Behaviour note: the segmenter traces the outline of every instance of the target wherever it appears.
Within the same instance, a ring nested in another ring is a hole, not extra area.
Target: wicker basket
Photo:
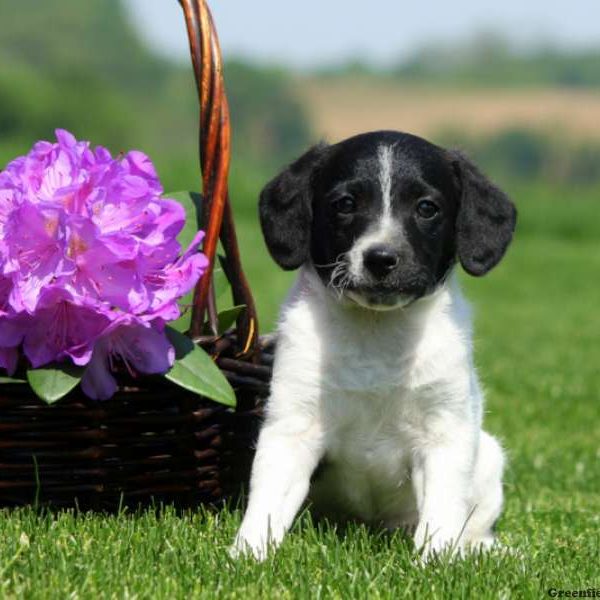
[[[204,0],[179,0],[185,16],[200,105],[200,152],[206,235],[203,250],[213,265],[219,237],[225,254],[223,262],[235,304],[246,306],[232,331],[217,337],[217,319],[210,271],[202,277],[195,292],[190,336],[212,355],[236,391],[238,406],[234,411],[178,388],[158,377],[131,378],[120,376],[118,393],[108,402],[89,401],[78,389],[51,407],[37,399],[27,384],[7,384],[0,386],[0,505],[11,506],[34,503],[104,509],[162,501],[188,506],[203,502],[212,503],[237,495],[247,481],[263,400],[269,389],[271,354],[267,341],[258,338],[255,306],[241,266],[227,187],[230,130],[228,107],[222,79],[220,50],[212,18]],[[206,322],[215,334],[202,337]]]

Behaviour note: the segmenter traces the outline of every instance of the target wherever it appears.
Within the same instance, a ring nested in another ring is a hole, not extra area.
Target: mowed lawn
[[[486,428],[501,438],[510,458],[506,478],[506,509],[498,525],[499,538],[512,552],[418,566],[410,543],[402,535],[373,531],[358,525],[341,530],[330,524],[313,524],[307,513],[299,519],[279,552],[262,565],[249,560],[232,561],[226,552],[242,514],[236,509],[213,512],[198,510],[180,516],[170,509],[113,515],[36,512],[32,509],[0,512],[0,598],[405,598],[548,598],[548,590],[600,588],[600,258],[599,194],[529,189],[514,190],[521,214],[521,228],[504,264],[484,279],[461,278],[475,307],[477,363],[487,391]],[[291,278],[269,263],[253,218],[254,210],[244,206],[238,213],[243,252],[264,325],[269,328]]]

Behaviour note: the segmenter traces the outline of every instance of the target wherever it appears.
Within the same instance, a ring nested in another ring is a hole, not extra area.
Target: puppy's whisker
[[[332,290],[340,300],[345,290],[351,284],[351,276],[348,270],[348,263],[347,256],[346,253],[339,255],[335,263],[335,267],[332,272],[327,287]]]
[[[335,262],[323,264],[313,263],[313,266],[321,268],[325,268],[334,267],[338,266],[339,262],[340,261],[335,261]]]
[[[340,253],[333,262],[323,264],[313,263],[313,266],[321,268],[336,267],[338,267],[341,263],[345,262],[345,253]]]
[[[343,277],[346,272],[346,263],[342,261],[338,261],[330,277],[330,284],[334,286],[337,279]]]

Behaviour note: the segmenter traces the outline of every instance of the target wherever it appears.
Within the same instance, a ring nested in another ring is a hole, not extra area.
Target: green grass
[[[522,227],[504,263],[483,280],[461,277],[475,308],[477,362],[487,393],[486,428],[501,438],[510,456],[506,477],[506,508],[498,526],[499,538],[515,552],[505,556],[494,554],[418,567],[410,543],[399,534],[390,535],[353,524],[343,531],[325,523],[313,524],[308,513],[299,519],[278,553],[259,566],[250,560],[230,561],[226,551],[241,517],[240,510],[196,511],[180,515],[171,510],[112,515],[37,512],[32,509],[0,512],[0,597],[53,598],[217,598],[388,598],[411,597],[453,598],[544,598],[549,588],[576,589],[600,586],[600,426],[598,398],[600,387],[600,286],[600,254],[597,194],[591,192],[569,199],[562,192],[539,189],[513,190],[519,202]],[[250,209],[243,204],[238,211],[243,253],[264,325],[269,328],[291,278],[270,265]]]

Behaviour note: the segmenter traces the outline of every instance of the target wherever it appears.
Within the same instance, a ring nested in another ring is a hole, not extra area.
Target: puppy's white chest
[[[312,497],[315,504],[325,512],[346,513],[370,521],[395,519],[408,503],[402,500],[410,473],[409,435],[404,426],[401,413],[401,402],[398,398],[360,391],[331,390],[323,405],[326,434],[324,460],[322,472],[315,482]]]
[[[400,343],[383,353],[367,344],[361,344],[349,339],[346,344],[325,362],[325,376],[323,384],[328,393],[334,396],[338,394],[352,394],[357,396],[357,400],[362,396],[369,397],[385,395],[389,397],[394,396],[400,401],[401,389],[409,385],[409,368],[408,359],[402,359]]]
[[[410,439],[414,437],[415,421],[413,417],[415,396],[407,384],[410,379],[410,369],[398,343],[394,352],[384,356],[370,353],[369,342],[356,342],[352,345],[343,345],[344,350],[332,359],[326,370],[327,375],[322,382],[321,410],[325,435],[325,448],[323,468],[319,478],[314,482],[312,499],[325,512],[344,512],[370,520],[388,521],[396,516],[411,503],[402,500],[410,473]]]
[[[332,454],[350,455],[357,460],[362,457],[376,461],[383,455],[391,453],[397,455],[401,447],[406,443],[407,427],[412,420],[410,415],[415,409],[415,391],[410,389],[411,375],[398,347],[395,354],[390,354],[385,357],[370,354],[369,349],[358,344],[353,347],[349,345],[347,352],[340,352],[327,363],[321,385],[320,405],[328,452]]]

